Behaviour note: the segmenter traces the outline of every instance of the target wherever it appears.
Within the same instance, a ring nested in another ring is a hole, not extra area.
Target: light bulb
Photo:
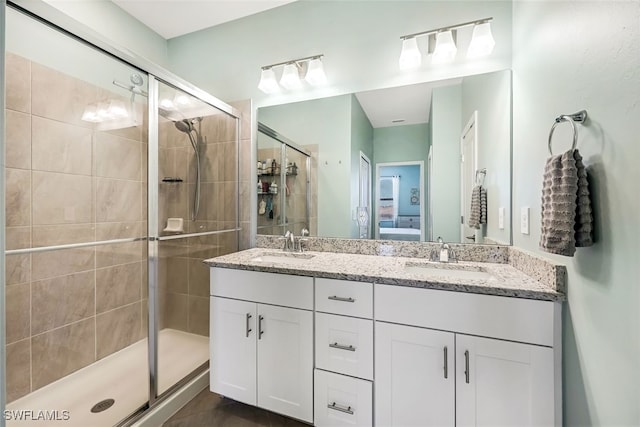
[[[282,76],[280,80],[280,84],[287,89],[292,90],[300,89],[302,86],[299,75],[297,63],[290,63],[285,65]]]
[[[488,55],[492,52],[495,45],[495,41],[492,35],[490,24],[488,21],[484,23],[481,23],[474,26],[472,37],[467,53],[467,58],[475,58]]]
[[[399,66],[401,70],[405,70],[418,68],[421,64],[421,58],[422,56],[420,50],[418,49],[417,42],[416,38],[409,38],[403,40],[402,49],[401,54],[399,60]]]
[[[92,104],[88,106],[87,106],[84,111],[82,116],[82,120],[85,121],[95,123],[99,122],[100,120],[97,113],[97,106],[96,104]]]
[[[452,30],[443,31],[436,34],[436,42],[435,49],[433,53],[432,62],[435,63],[442,63],[454,61],[457,50],[453,37]]]
[[[327,79],[323,68],[323,64],[320,58],[315,58],[309,62],[307,71],[305,79],[309,84],[313,86],[317,86],[322,85],[327,83]]]
[[[262,69],[261,78],[258,87],[260,90],[268,94],[274,93],[280,90],[276,78],[275,73],[272,68]]]

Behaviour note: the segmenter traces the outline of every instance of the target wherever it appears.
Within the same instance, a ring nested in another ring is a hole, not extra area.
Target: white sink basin
[[[299,253],[279,253],[275,252],[273,253],[264,253],[258,256],[251,259],[250,261],[254,262],[275,264],[298,265],[302,265],[306,264],[309,260],[316,256],[315,255]]]
[[[428,278],[464,279],[489,280],[498,280],[495,276],[488,272],[483,267],[451,264],[437,264],[415,263],[406,263],[404,269],[405,272]]]

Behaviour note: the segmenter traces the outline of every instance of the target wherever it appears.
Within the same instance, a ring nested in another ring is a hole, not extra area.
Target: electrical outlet
[[[520,228],[522,234],[529,235],[529,218],[530,208],[528,207],[522,207],[521,210],[521,224]]]
[[[498,225],[499,229],[503,230],[505,227],[504,223],[505,209],[504,207],[499,207],[498,218]]]

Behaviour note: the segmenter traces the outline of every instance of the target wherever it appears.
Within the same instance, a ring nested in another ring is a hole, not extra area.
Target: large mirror
[[[326,237],[435,241],[441,238],[447,242],[495,244],[511,244],[511,71],[505,70],[443,81],[417,84],[260,108],[258,112],[258,121],[288,138],[312,154],[310,177],[309,229],[312,235]],[[280,231],[262,227],[257,234],[272,234]],[[263,150],[258,134],[258,154]]]

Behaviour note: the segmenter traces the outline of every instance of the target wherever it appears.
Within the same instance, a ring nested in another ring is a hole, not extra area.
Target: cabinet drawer
[[[373,312],[373,285],[370,283],[331,279],[317,278],[315,281],[316,311],[324,312],[371,319]]]
[[[559,303],[497,296],[376,284],[376,320],[435,329],[541,345],[554,347],[555,328],[560,326],[561,307]]]
[[[314,402],[315,426],[321,427],[354,426],[373,426],[372,406],[372,382],[353,378],[316,369],[315,371]]]
[[[373,380],[373,320],[368,320],[321,313],[316,313],[315,339],[316,355],[316,364],[318,368],[366,379]]]
[[[313,310],[313,278],[309,277],[261,272],[238,270],[214,267],[210,269],[210,291],[212,296],[224,297],[251,301],[268,304],[278,305],[309,310]]]

